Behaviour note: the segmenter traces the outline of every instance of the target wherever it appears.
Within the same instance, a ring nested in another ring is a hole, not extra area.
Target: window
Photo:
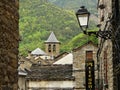
[[[48,52],[51,52],[51,45],[49,43],[48,48]]]
[[[53,52],[57,51],[56,50],[56,45],[54,43],[53,48]]]
[[[93,51],[86,51],[86,60],[93,60]]]

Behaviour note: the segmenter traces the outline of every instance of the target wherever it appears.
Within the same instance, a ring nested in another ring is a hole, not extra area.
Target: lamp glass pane
[[[88,15],[86,14],[84,15],[79,15],[78,18],[79,22],[81,26],[87,26],[88,22]]]

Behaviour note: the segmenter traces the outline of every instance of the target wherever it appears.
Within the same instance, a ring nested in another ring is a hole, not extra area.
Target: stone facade
[[[99,88],[103,90],[114,90],[113,87],[113,67],[112,58],[113,60],[112,51],[112,47],[111,49],[112,45],[111,41],[106,41],[105,40],[104,45],[100,54],[99,55],[100,60],[99,63],[100,65],[99,70],[100,68],[99,76],[100,74],[99,80],[100,80],[99,82],[100,86],[99,84],[100,87]]]
[[[18,82],[18,90],[26,90],[26,78],[25,80],[26,75],[19,75]]]
[[[73,90],[73,86],[74,78],[72,75],[72,65],[45,65],[33,64],[31,68],[31,69],[30,73],[29,71],[26,77],[26,89],[29,90],[34,90],[32,89],[37,90]]]
[[[45,48],[46,46],[45,50],[47,54],[51,56],[55,56],[59,55],[60,49],[60,43],[56,43],[55,41],[55,43],[51,42],[47,42],[46,44],[45,42]],[[49,51],[49,44],[51,47],[51,51]],[[54,46],[55,45],[56,50],[55,51],[53,50]]]
[[[100,38],[99,45],[99,49],[98,58],[100,66],[100,73],[99,71],[101,82],[99,83],[102,83],[102,90],[120,90],[119,81],[120,83],[120,63],[119,56],[120,56],[119,54],[120,40],[119,41],[120,36],[119,27],[120,23],[119,25],[120,20],[119,17],[120,19],[119,13],[120,15],[120,0],[99,0],[99,2],[98,6],[100,22],[101,26],[100,28],[102,31],[107,30],[108,30],[109,33],[110,31],[110,38]]]
[[[17,74],[18,60],[17,62],[18,58],[18,50],[19,34],[18,25],[19,17],[18,10],[19,4],[18,0],[0,0],[0,90],[17,90],[18,72]]]
[[[46,53],[54,59],[54,57],[58,56],[60,52],[60,41],[58,41],[54,33],[55,32],[51,32],[50,36],[48,38],[45,42],[45,49]]]
[[[97,69],[97,62],[96,53],[98,49],[96,44],[95,46],[92,42],[89,42],[84,45],[75,49],[73,49],[73,72],[74,70],[73,75],[75,77],[74,90],[85,90],[85,67],[86,55],[86,51],[92,51],[93,53],[93,58],[95,65],[95,78],[96,80],[98,75],[97,72],[98,74]]]
[[[104,40],[106,39],[102,38],[99,40],[100,45],[99,43],[99,50],[100,52],[98,53],[99,67],[99,71],[100,69],[99,74],[99,88],[103,90],[113,90],[113,68],[112,57],[113,59],[112,54],[113,54],[112,51],[112,42],[109,38],[109,40]],[[99,13],[99,17],[100,15],[99,19],[100,18],[101,30],[104,30],[105,29],[105,25],[107,25],[108,27],[110,24],[108,21],[108,25],[107,24],[107,20],[109,20],[111,18],[112,12],[112,0],[99,0],[99,5],[98,4],[99,9],[98,7]],[[106,6],[103,8],[99,6],[101,6],[103,6],[101,5]]]

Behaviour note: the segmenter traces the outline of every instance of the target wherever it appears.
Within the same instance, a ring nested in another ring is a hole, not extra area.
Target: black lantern
[[[90,14],[90,12],[88,12],[88,10],[84,7],[86,6],[81,6],[79,10],[76,12],[76,16],[79,24],[82,31],[86,34],[87,31],[86,31],[88,27],[89,18]]]
[[[90,11],[89,13],[88,10],[84,7],[86,6],[81,6],[79,10],[76,12],[76,16],[80,27],[84,34],[90,35],[89,36],[93,34],[97,36],[98,37],[104,38],[105,40],[110,39],[111,39],[112,34],[109,28],[107,28],[108,24],[111,20],[109,20],[107,21],[103,30],[102,32],[101,29],[98,31],[87,31],[88,25],[90,15]],[[100,25],[98,25],[99,27],[100,29]]]

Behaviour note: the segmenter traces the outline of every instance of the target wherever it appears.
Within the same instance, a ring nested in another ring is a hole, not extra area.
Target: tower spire
[[[59,48],[60,50],[60,41],[58,41],[54,33],[55,32],[51,32],[50,36],[48,38],[45,42],[45,49],[46,53],[52,57],[59,55],[59,50],[60,52]]]
[[[50,36],[48,37],[47,41],[44,42],[50,42],[59,43],[59,42],[56,37],[54,33],[55,32],[51,32]]]

